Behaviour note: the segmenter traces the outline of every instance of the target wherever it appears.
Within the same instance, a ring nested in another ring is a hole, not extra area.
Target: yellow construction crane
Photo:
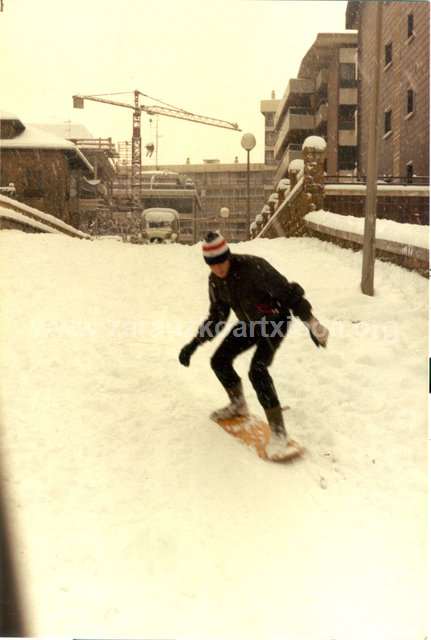
[[[111,96],[120,95],[124,95],[124,93],[101,94],[91,95],[73,95],[73,108],[84,108],[84,101],[89,100],[111,105],[129,108],[133,110],[132,160],[132,195],[135,202],[138,202],[139,198],[141,181],[141,113],[144,112],[150,115],[162,115],[175,118],[236,131],[241,131],[238,124],[225,121],[220,119],[199,115],[177,107],[173,106],[151,97],[137,90],[133,91],[134,99],[133,104],[110,99]],[[162,106],[156,105],[145,105],[140,103],[140,96],[161,102]]]

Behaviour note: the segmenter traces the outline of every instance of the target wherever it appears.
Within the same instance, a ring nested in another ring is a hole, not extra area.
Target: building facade
[[[80,215],[79,225],[82,230],[89,230],[95,215],[108,214],[112,200],[113,183],[116,172],[114,160],[118,158],[118,154],[111,138],[94,138],[90,132],[82,125],[69,121],[61,124],[41,123],[34,126],[71,142],[75,144],[92,166],[94,171],[91,179],[85,176],[81,176],[78,184],[72,181],[71,192],[79,194],[79,207]]]
[[[323,136],[327,143],[327,151],[326,171],[328,175],[352,174],[355,170],[357,159],[357,121],[356,117],[357,101],[357,32],[351,32],[318,34],[317,38],[302,60],[297,77],[289,80],[283,96],[279,102],[274,121],[275,129],[274,157],[276,164],[275,183],[288,175],[288,168],[291,161],[302,157],[301,150],[304,139],[311,135]]]
[[[250,163],[250,222],[247,212],[247,165],[237,162],[230,164],[221,163],[217,161],[213,161],[200,164],[189,164],[164,166],[164,170],[176,172],[188,177],[192,180],[199,195],[202,205],[202,212],[201,217],[197,219],[197,240],[201,240],[209,229],[219,228],[229,242],[245,241],[248,237],[250,223],[262,208],[272,190],[274,167],[262,164]]]
[[[262,100],[260,104],[260,110],[265,120],[264,143],[264,163],[267,165],[275,165],[274,148],[276,139],[275,126],[275,117],[280,101],[275,98],[275,92],[273,91],[270,100]]]
[[[382,24],[380,60],[379,137],[379,159],[378,172],[380,176],[401,177],[407,182],[414,182],[417,177],[428,183],[429,169],[429,51],[430,7],[428,2],[398,2],[382,2]],[[358,29],[359,39],[358,53],[359,85],[358,115],[359,119],[358,169],[361,175],[366,175],[369,130],[367,126],[371,109],[373,74],[376,55],[376,32],[377,2],[349,2],[346,11],[346,28]]]
[[[0,186],[4,187],[13,184],[16,199],[30,206],[55,216],[72,226],[79,227],[80,219],[79,192],[78,186],[82,178],[92,179],[94,172],[93,167],[77,146],[71,142],[35,127],[23,124],[19,118],[12,114],[0,113]]]

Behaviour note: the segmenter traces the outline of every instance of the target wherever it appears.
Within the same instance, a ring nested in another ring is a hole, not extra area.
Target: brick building
[[[382,2],[382,48],[379,58],[380,62],[381,84],[379,108],[379,161],[378,172],[380,176],[404,177],[407,182],[414,181],[413,176],[429,177],[429,22],[430,10],[428,2]],[[349,0],[346,12],[346,28],[358,29],[358,58],[359,80],[358,115],[359,138],[358,143],[358,169],[361,174],[366,174],[368,138],[368,123],[371,106],[371,84],[373,80],[373,66],[375,58],[375,47],[377,3]]]
[[[357,138],[356,110],[357,106],[357,33],[352,31],[339,33],[320,33],[302,60],[297,77],[289,80],[284,94],[279,103],[275,116],[275,134],[274,157],[277,164],[275,175],[275,183],[287,176],[289,165],[291,161],[302,157],[301,148],[305,138],[313,134],[324,137],[328,145],[326,170],[329,176],[353,172],[356,164]]]
[[[44,212],[49,213],[74,226],[79,226],[79,183],[82,177],[93,178],[93,167],[76,145],[69,141],[32,126],[24,125],[16,115],[0,112],[0,186],[6,186],[13,182],[16,193],[16,197],[19,201]]]

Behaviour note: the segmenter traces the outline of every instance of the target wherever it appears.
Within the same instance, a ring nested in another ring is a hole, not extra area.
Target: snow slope
[[[89,243],[54,235],[33,235],[4,230],[0,235],[2,449],[6,461],[5,484],[16,529],[17,550],[29,613],[31,635],[89,637],[266,640],[423,640],[426,633],[425,509],[426,501],[427,280],[393,265],[376,263],[376,296],[372,298],[360,294],[361,255],[312,239],[257,240],[233,248],[266,257],[290,279],[302,283],[318,317],[332,331],[328,350],[316,349],[302,324],[296,321],[271,367],[282,401],[292,406],[286,415],[289,432],[309,449],[305,459],[287,466],[264,462],[208,420],[208,412],[226,400],[209,367],[209,358],[220,338],[196,351],[189,370],[178,365],[177,352],[191,338],[207,310],[207,270],[197,246],[135,246],[115,242]],[[237,361],[253,411],[260,411],[247,377],[248,353]]]

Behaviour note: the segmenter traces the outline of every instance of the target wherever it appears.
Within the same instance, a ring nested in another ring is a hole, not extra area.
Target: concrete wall
[[[427,249],[412,247],[391,241],[381,240],[376,240],[376,258],[382,261],[393,263],[418,273],[424,277],[429,277],[429,253]],[[363,245],[363,238],[357,234],[330,228],[330,227],[319,225],[306,221],[306,235],[310,237],[315,237],[323,241],[329,242],[338,246],[355,251],[362,251]]]

